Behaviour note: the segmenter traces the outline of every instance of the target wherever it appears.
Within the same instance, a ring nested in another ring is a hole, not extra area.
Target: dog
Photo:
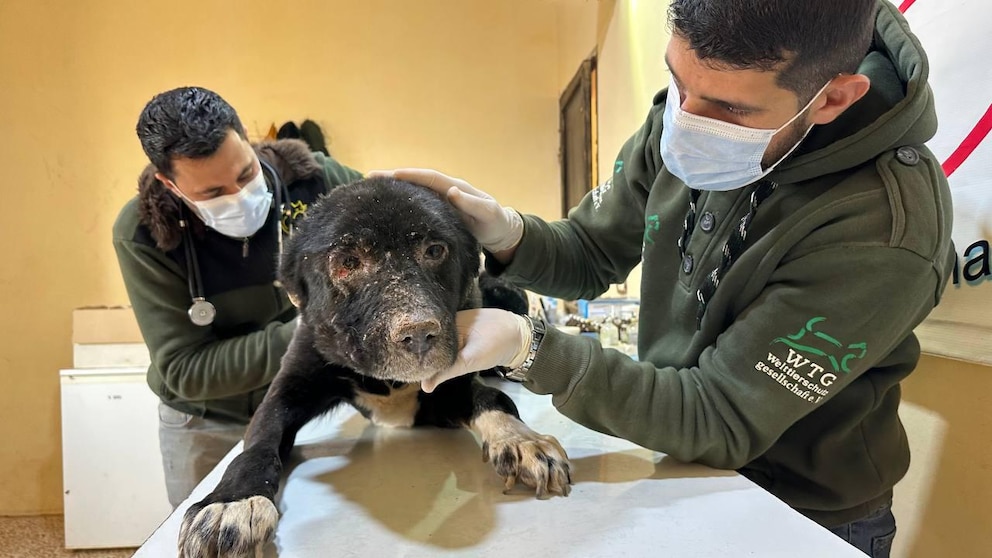
[[[374,424],[389,427],[428,426],[471,429],[481,440],[484,460],[491,462],[508,491],[519,482],[536,491],[537,497],[568,496],[572,482],[569,459],[557,439],[534,432],[522,422],[510,397],[469,374],[447,381],[430,394],[421,391],[419,382],[453,365],[460,345],[454,317],[457,311],[481,306],[479,245],[447,201],[428,189],[389,178],[377,177],[338,187],[312,205],[294,235],[289,239],[279,263],[278,278],[299,310],[300,321],[277,375],[246,430],[243,452],[231,462],[215,490],[185,512],[177,544],[182,558],[253,556],[273,537],[278,519],[275,498],[283,465],[302,425],[342,404],[350,404]]]

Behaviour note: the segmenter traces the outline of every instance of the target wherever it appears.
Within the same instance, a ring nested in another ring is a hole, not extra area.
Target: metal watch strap
[[[536,357],[542,341],[546,333],[546,327],[543,321],[535,319],[529,316],[523,316],[530,322],[531,328],[531,338],[530,345],[527,356],[522,365],[516,368],[510,369],[502,367],[497,370],[504,379],[516,382],[523,382],[526,378],[529,371]]]

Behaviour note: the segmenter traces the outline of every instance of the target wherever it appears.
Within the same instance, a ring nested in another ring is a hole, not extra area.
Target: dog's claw
[[[504,494],[509,494],[518,482],[534,490],[538,499],[547,499],[555,495],[568,496],[572,484],[570,463],[562,447],[555,438],[525,431],[487,444],[488,454],[498,472],[504,479]]]
[[[187,510],[182,522],[178,543],[178,553],[180,558],[251,558],[259,554],[264,546],[273,536],[278,519],[278,512],[273,502],[262,496],[254,496],[234,502],[216,502],[204,505],[202,501]]]
[[[516,475],[507,475],[505,478],[504,489],[503,494],[509,494],[516,484],[517,480]]]

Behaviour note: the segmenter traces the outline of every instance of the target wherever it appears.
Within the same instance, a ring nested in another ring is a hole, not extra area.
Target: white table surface
[[[503,482],[488,463],[482,463],[481,450],[473,435],[465,430],[376,428],[347,406],[308,426],[298,435],[295,457],[287,467],[277,503],[281,516],[274,544],[267,545],[265,557],[298,558],[338,556],[375,557],[499,556],[574,557],[651,556],[688,557],[860,557],[864,555],[736,473],[676,461],[667,456],[581,427],[556,412],[547,396],[537,396],[516,385],[502,383],[498,386],[514,398],[526,423],[539,432],[557,436],[572,460],[574,485],[570,497],[539,501],[521,488],[509,495],[502,494]],[[185,509],[208,494],[219,481],[226,466],[241,449],[240,443],[133,556],[152,558],[175,556],[179,524]]]

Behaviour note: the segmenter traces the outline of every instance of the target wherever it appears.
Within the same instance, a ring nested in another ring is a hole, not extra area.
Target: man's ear
[[[844,74],[834,78],[817,100],[812,106],[808,122],[812,124],[823,125],[833,121],[848,108],[863,97],[868,92],[870,85],[870,79],[862,74]]]
[[[157,180],[167,189],[174,195],[181,198],[182,197],[180,193],[172,180],[167,177],[167,176],[160,172],[156,172],[154,175]]]

